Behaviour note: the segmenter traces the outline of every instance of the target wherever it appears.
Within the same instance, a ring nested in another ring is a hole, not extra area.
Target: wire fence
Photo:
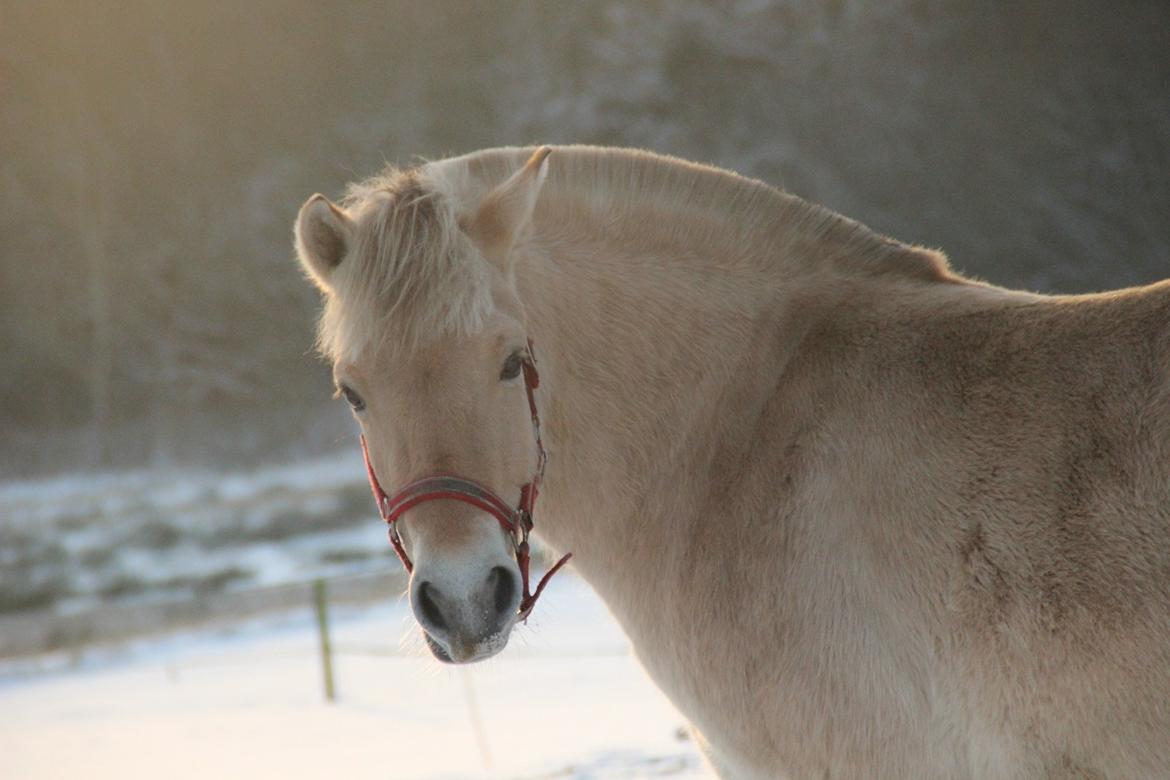
[[[120,643],[141,637],[211,625],[236,623],[276,612],[307,608],[312,604],[315,579],[257,587],[233,589],[183,598],[139,598],[73,612],[66,610],[48,610],[0,616],[0,659],[49,653],[81,654],[91,647]],[[397,599],[406,588],[406,577],[398,570],[335,575],[325,578],[331,603],[360,603]]]
[[[83,662],[92,650],[101,664],[101,649],[143,639],[149,644],[169,633],[178,633],[177,642],[186,647],[186,630],[196,630],[190,647],[173,655],[169,650],[160,655],[148,652],[151,664],[161,661],[168,681],[175,683],[192,675],[246,665],[262,666],[291,660],[320,691],[322,705],[330,708],[335,700],[346,703],[345,686],[348,659],[418,660],[423,650],[402,645],[397,635],[384,642],[362,638],[363,630],[353,632],[354,606],[394,603],[402,594],[406,582],[401,572],[340,575],[266,587],[218,593],[199,598],[143,604],[120,604],[70,615],[46,614],[0,619],[0,634],[4,649],[27,648],[23,662],[10,651],[3,673],[6,678],[35,677],[69,670],[76,663],[82,671],[91,665]],[[597,766],[583,766],[579,760],[563,768],[524,776],[527,780],[590,777],[612,778],[693,776],[699,761],[683,730],[678,731],[679,750],[591,757]],[[455,688],[482,766],[489,770],[495,762],[491,729],[486,721],[475,674],[464,666],[453,669]],[[628,657],[632,653],[625,642],[598,637],[592,642],[534,648],[517,644],[508,653],[513,660],[537,659],[572,662]],[[242,625],[244,638],[267,635],[272,625],[293,625],[299,637],[292,646],[281,639],[243,655],[200,646],[205,630],[215,636],[221,627],[233,633]],[[39,633],[13,632],[18,623],[33,625]],[[389,614],[408,616],[404,607]]]
[[[333,606],[384,603],[400,599],[408,581],[400,570],[343,574],[266,586],[228,590],[195,597],[159,599],[112,604],[76,612],[46,611],[0,616],[0,660],[11,660],[51,654],[79,660],[86,652],[143,638],[199,628],[234,625],[278,613],[315,612],[319,638],[328,634]],[[518,645],[510,653],[515,658],[581,659],[628,656],[629,650],[625,644],[599,644],[569,647],[532,648]],[[331,654],[379,658],[415,658],[418,652],[392,643],[329,640]]]

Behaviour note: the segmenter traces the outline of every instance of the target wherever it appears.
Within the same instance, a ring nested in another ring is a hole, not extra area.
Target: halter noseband
[[[531,415],[537,451],[537,466],[533,479],[522,487],[519,505],[514,509],[490,489],[474,481],[452,474],[436,474],[411,482],[389,497],[380,486],[370,459],[364,435],[360,437],[365,465],[373,494],[382,517],[387,524],[390,541],[408,573],[413,571],[413,565],[403,546],[396,524],[401,515],[419,504],[432,500],[451,499],[470,504],[492,515],[508,535],[512,542],[522,579],[523,593],[516,618],[525,622],[548,581],[571,557],[571,553],[565,555],[544,574],[533,593],[529,589],[530,550],[528,538],[533,526],[533,513],[548,456],[542,444],[539,418],[534,392],[540,383],[530,340],[529,351],[522,364],[528,403]]]

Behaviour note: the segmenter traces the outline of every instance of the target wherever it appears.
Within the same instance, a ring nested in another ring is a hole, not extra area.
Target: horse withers
[[[1170,778],[1170,283],[1087,296],[1046,296],[997,288],[956,275],[941,254],[892,241],[834,213],[735,174],[643,152],[583,147],[490,150],[385,173],[351,187],[337,205],[317,194],[303,206],[294,231],[302,267],[324,294],[318,342],[360,424],[375,492],[411,574],[410,603],[432,650],[444,662],[471,662],[497,654],[532,604],[525,559],[529,527],[552,549],[574,552],[574,566],[611,607],[648,672],[687,717],[713,766],[727,778]]]

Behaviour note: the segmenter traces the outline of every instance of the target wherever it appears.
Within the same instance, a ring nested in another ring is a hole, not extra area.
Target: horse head
[[[321,349],[332,362],[337,395],[349,404],[361,428],[371,482],[398,552],[410,571],[411,607],[434,655],[444,662],[467,663],[492,656],[505,646],[513,626],[532,608],[527,589],[527,530],[544,457],[538,434],[533,436],[535,373],[524,308],[514,286],[513,250],[529,224],[547,169],[548,148],[541,148],[509,178],[472,204],[455,202],[423,168],[394,173],[355,187],[339,205],[315,194],[301,207],[294,232],[301,266],[323,293],[325,304],[319,331]]]

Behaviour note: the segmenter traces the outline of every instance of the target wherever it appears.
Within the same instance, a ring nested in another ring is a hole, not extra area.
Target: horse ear
[[[354,224],[348,216],[321,194],[315,194],[301,207],[295,225],[295,243],[298,256],[303,268],[322,290],[330,290],[329,279],[333,271],[342,261],[352,243]]]
[[[535,151],[522,168],[485,196],[471,221],[468,232],[489,260],[506,273],[510,271],[510,253],[517,239],[531,219],[540,190],[547,175],[548,165],[547,159],[552,150],[545,145]]]

